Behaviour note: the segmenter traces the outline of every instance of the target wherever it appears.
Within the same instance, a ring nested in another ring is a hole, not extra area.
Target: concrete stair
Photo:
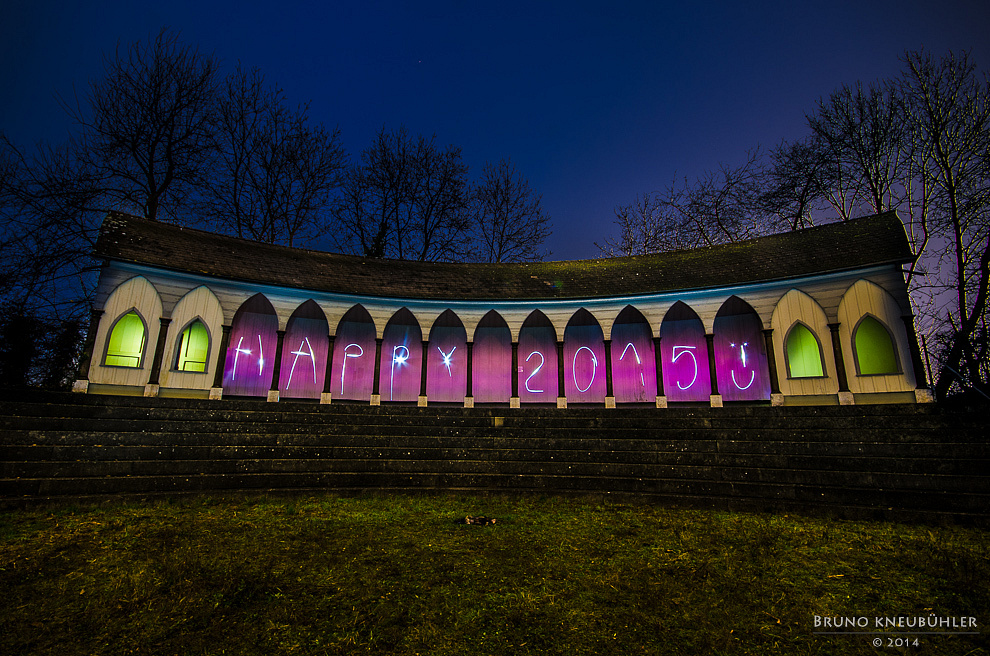
[[[594,494],[602,498],[631,499],[687,507],[790,512],[825,512],[839,516],[984,523],[990,520],[990,454],[985,413],[932,406],[775,407],[733,406],[722,408],[488,408],[381,406],[231,400],[215,401],[8,391],[0,405],[0,506],[54,501],[252,492],[470,491],[488,493]]]

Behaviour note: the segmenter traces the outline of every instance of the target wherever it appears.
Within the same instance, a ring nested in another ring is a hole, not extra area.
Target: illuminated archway
[[[613,323],[610,343],[613,391],[616,403],[654,403],[656,396],[656,373],[655,352],[651,327],[640,311],[628,304],[619,314]]]
[[[572,316],[564,331],[564,393],[569,403],[603,403],[606,392],[606,364],[603,331],[597,320],[585,308],[580,308]]]
[[[459,317],[452,310],[447,309],[435,320],[430,332],[427,356],[427,396],[430,402],[463,402],[466,393],[467,373],[467,344],[466,331]]]
[[[289,398],[319,398],[324,388],[326,363],[329,346],[329,329],[325,314],[316,302],[310,299],[300,305],[294,312],[287,323],[286,332],[283,342],[283,351],[279,379],[280,395]]]
[[[273,307],[264,294],[258,293],[244,302],[234,315],[226,358],[223,383],[224,395],[257,396],[266,396],[271,387],[277,343],[278,317]]]
[[[343,316],[338,324],[335,336],[330,390],[333,398],[368,401],[373,393],[376,345],[376,330],[374,322],[367,310],[362,305],[358,304],[349,309]]]
[[[392,316],[384,329],[380,365],[380,393],[382,401],[417,401],[420,396],[422,364],[422,331],[413,314],[406,308],[401,308]]]
[[[790,328],[785,338],[784,347],[787,374],[789,378],[819,378],[825,376],[823,353],[818,336],[804,322],[798,321]]]
[[[512,341],[510,329],[501,315],[496,310],[490,310],[480,321],[475,331],[473,341],[472,392],[476,403],[509,403],[512,393]]]
[[[556,332],[552,324],[545,314],[535,309],[527,318],[520,329],[518,345],[518,390],[521,403],[556,403],[558,392],[558,363],[556,343]]]
[[[855,357],[857,373],[861,375],[886,375],[899,373],[899,363],[893,339],[889,329],[879,320],[871,315],[867,314],[862,317],[853,332],[853,346]]]
[[[711,395],[711,383],[709,367],[708,350],[704,327],[698,315],[685,303],[678,301],[667,311],[661,324],[661,349],[664,389],[665,395],[670,402],[709,402]]]
[[[718,391],[726,401],[770,400],[771,390],[764,337],[762,331],[762,321],[750,305],[736,296],[732,296],[723,303],[714,320],[714,343]]]

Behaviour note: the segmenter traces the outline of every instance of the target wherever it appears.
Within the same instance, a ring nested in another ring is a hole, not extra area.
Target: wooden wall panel
[[[827,318],[823,309],[815,300],[799,289],[792,289],[781,298],[772,315],[773,343],[781,393],[785,395],[821,395],[838,393],[837,373]],[[792,326],[799,321],[806,325],[817,336],[821,349],[825,378],[788,378],[785,349],[785,339]]]
[[[148,381],[158,335],[162,313],[162,302],[155,287],[143,276],[135,276],[120,285],[106,300],[98,334],[95,341],[89,379],[92,383],[115,385],[144,386]],[[146,328],[146,336],[141,367],[137,368],[104,366],[109,333],[117,320],[132,309],[136,310],[143,320]]]
[[[905,329],[901,319],[902,313],[901,308],[891,295],[878,285],[865,279],[856,282],[849,288],[839,306],[840,335],[850,388],[853,393],[871,393],[909,391],[915,389],[915,378],[911,369],[910,352]],[[892,375],[880,375],[862,376],[857,373],[851,333],[865,314],[872,314],[884,324],[893,337],[900,373]]]
[[[217,298],[207,286],[200,286],[186,294],[173,308],[162,365],[160,382],[163,388],[202,389],[209,389],[213,382],[223,323],[223,311]],[[201,319],[206,326],[210,339],[208,356],[205,373],[183,372],[175,370],[182,331],[196,318]]]

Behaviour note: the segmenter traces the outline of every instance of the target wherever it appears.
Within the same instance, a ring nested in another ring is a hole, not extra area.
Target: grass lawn
[[[691,654],[990,653],[990,530],[961,527],[932,527],[776,515],[677,510],[637,505],[605,505],[578,499],[452,495],[342,498],[328,495],[293,499],[208,499],[86,508],[52,508],[0,512],[0,654],[171,654]],[[875,617],[930,617],[976,617],[978,635],[883,636],[881,649],[871,646],[876,636],[816,636],[815,617],[867,617],[873,632]],[[469,514],[496,517],[494,526],[475,526],[456,522]],[[910,647],[887,646],[898,638],[912,642]]]

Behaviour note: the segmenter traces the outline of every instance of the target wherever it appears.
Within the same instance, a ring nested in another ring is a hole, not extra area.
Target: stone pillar
[[[611,351],[611,340],[604,340],[605,365],[606,375],[606,387],[605,408],[615,408],[615,401],[613,385]]]
[[[518,342],[512,341],[512,372],[511,383],[512,395],[510,399],[510,408],[520,408],[521,405],[520,400],[518,387],[519,377],[518,350]]]
[[[467,353],[466,392],[464,403],[464,407],[474,407],[473,392],[473,342],[469,340],[466,344]]]
[[[284,338],[286,330],[277,330],[277,340],[276,351],[273,370],[272,381],[267,401],[276,403],[279,399],[279,395],[280,373]]]
[[[901,317],[906,329],[907,334],[912,366],[915,374],[916,382],[915,396],[918,403],[927,403],[934,402],[934,396],[929,387],[914,325],[914,314],[908,314]]]
[[[328,351],[325,369],[325,378],[324,387],[320,399],[320,404],[330,404],[332,400],[332,364],[335,338],[334,335],[328,335]]]
[[[427,361],[429,350],[429,341],[421,341],[421,385],[418,403],[418,407],[426,407],[428,402],[427,395]]]
[[[160,317],[160,326],[149,378],[144,390],[144,397],[154,397],[158,396],[159,388],[160,374],[167,337],[168,328],[171,322],[171,318]]]
[[[220,400],[222,397],[222,387],[226,356],[229,345],[231,325],[222,325],[222,334],[216,360],[215,373],[213,386],[210,391],[209,398],[212,400]]]
[[[667,408],[667,400],[665,393],[663,379],[662,359],[661,342],[661,338],[655,337],[653,339],[655,354],[656,384],[656,408]]]
[[[380,364],[383,339],[377,337],[376,342],[376,349],[374,365],[374,373],[372,395],[369,403],[374,406],[378,406],[381,402],[380,387]]]
[[[782,406],[784,398],[780,391],[778,372],[776,363],[775,352],[772,335],[774,329],[763,329],[763,333],[767,355],[767,360],[770,377],[771,393],[771,406]]]
[[[839,388],[838,397],[840,405],[853,405],[855,402],[854,397],[849,389],[842,348],[839,331],[840,323],[829,323],[828,326],[830,330],[834,358],[836,366],[836,372]]]
[[[565,392],[564,373],[564,345],[563,341],[557,341],[557,348],[558,370],[558,385],[557,408],[567,408],[567,401]]]
[[[73,385],[73,392],[87,393],[89,384],[89,372],[99,326],[104,311],[93,309],[91,312],[90,322],[84,347],[81,355],[76,379]]]
[[[723,400],[718,390],[717,379],[714,344],[714,334],[706,334],[706,338],[708,354],[710,374],[710,382],[711,388],[710,405],[713,407],[723,407]]]

